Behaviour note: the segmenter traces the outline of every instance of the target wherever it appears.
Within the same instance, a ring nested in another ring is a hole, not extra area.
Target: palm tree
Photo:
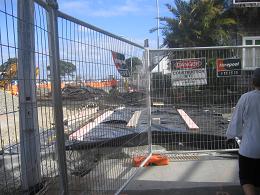
[[[223,0],[191,0],[188,2],[184,0],[175,0],[174,2],[175,6],[171,6],[170,4],[166,4],[167,7],[172,14],[172,17],[163,17],[159,19],[163,24],[162,28],[162,33],[164,37],[163,45],[170,47],[185,47],[206,46],[221,45],[225,45],[229,44],[230,36],[230,28],[237,22],[232,18],[225,16],[224,11]],[[155,31],[157,29],[152,29],[151,32]]]

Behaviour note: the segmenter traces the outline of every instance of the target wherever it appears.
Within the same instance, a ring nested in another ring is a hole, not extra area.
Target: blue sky
[[[157,26],[156,17],[157,17],[156,0],[58,0],[59,6],[60,11],[64,12],[72,16],[91,24],[118,35],[127,37],[140,44],[143,45],[143,40],[148,38],[150,43],[150,47],[155,48],[156,46],[156,40],[157,32],[149,33],[150,29]],[[165,5],[167,3],[173,4],[173,0],[159,0],[160,10],[160,16],[168,16],[170,14]],[[162,43],[162,38],[160,35],[160,43]]]
[[[69,15],[110,32],[126,38],[143,46],[144,39],[148,38],[150,43],[150,48],[156,48],[157,44],[156,45],[157,32],[149,33],[149,30],[157,26],[156,16],[157,18],[156,0],[58,0],[59,6],[59,10]],[[8,58],[17,57],[17,17],[16,3],[20,0],[0,0],[0,64],[4,63]],[[35,4],[35,21],[36,29],[35,40],[36,38],[35,48],[37,52],[36,57],[36,63],[40,68],[42,77],[46,76],[46,67],[49,63],[47,55],[48,51],[47,44],[48,41],[46,32],[47,26],[45,11],[40,6]],[[116,70],[113,63],[112,58],[99,58],[97,54],[96,59],[91,59],[91,54],[88,59],[79,59],[78,53],[89,51],[94,52],[96,48],[92,47],[84,50],[81,46],[81,51],[73,49],[70,53],[63,52],[68,50],[67,45],[62,45],[61,43],[60,48],[61,50],[60,55],[62,59],[66,61],[66,58],[74,59],[73,63],[77,66],[80,66],[80,61],[87,62],[89,59],[92,63],[101,64],[96,61],[99,60],[107,60],[106,63],[112,66],[111,71],[105,70],[107,74],[115,74]],[[117,52],[120,52],[125,54],[127,58],[133,55],[142,58],[142,50],[137,50],[132,52],[130,46],[122,47],[115,44],[112,48],[118,50]],[[160,16],[168,16],[170,14],[165,5],[167,3],[173,4],[173,0],[159,0],[160,10]],[[88,77],[100,78],[100,71],[92,71],[91,66],[88,66]],[[104,55],[107,56],[111,56],[110,51]],[[70,49],[72,48],[72,43],[69,43]],[[162,37],[160,37],[160,43],[162,43]]]

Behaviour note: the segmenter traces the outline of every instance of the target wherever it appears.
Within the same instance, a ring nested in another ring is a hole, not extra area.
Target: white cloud
[[[106,6],[102,7],[98,9],[94,10],[91,12],[90,13],[91,16],[102,17],[109,17],[118,16],[129,15],[131,13],[138,13],[140,10],[138,6],[134,3],[133,2],[133,1],[128,0],[123,3],[124,4],[118,5],[114,5],[110,7]]]
[[[59,9],[64,12],[67,13],[75,13],[84,14],[88,12],[89,9],[90,11],[90,3],[88,1],[84,0],[60,0],[59,3]]]
[[[86,1],[81,0],[77,0],[69,1],[71,0],[67,1],[69,0],[65,1],[61,1],[59,4],[60,8],[64,10],[70,9],[75,11],[75,10],[79,11],[77,10],[81,10],[89,6],[89,3]]]
[[[134,0],[119,1],[116,3],[112,3],[105,0],[90,1],[82,0],[63,0],[59,2],[59,3],[61,10],[67,12],[71,12],[71,11],[89,16],[98,17],[108,17],[123,16],[131,14],[135,14],[137,15],[144,14],[144,9],[145,11],[146,12],[151,11],[151,7],[149,6],[144,7],[143,5],[143,1],[142,0],[138,0],[132,1]]]

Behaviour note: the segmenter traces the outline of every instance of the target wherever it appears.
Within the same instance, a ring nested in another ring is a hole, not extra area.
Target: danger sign
[[[206,58],[188,58],[186,59],[176,59],[171,61],[172,71],[171,75],[172,81],[172,86],[185,86],[202,85],[206,85],[207,83]]]

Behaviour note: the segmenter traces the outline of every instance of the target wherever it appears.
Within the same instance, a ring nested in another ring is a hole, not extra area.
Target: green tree
[[[225,45],[229,44],[230,38],[230,28],[237,23],[234,18],[228,17],[224,14],[224,4],[223,0],[191,0],[188,2],[184,0],[174,0],[175,6],[169,5],[171,4],[166,4],[168,10],[172,13],[172,17],[163,17],[159,19],[163,24],[162,28],[162,33],[164,37],[163,45],[170,47],[185,47],[206,46],[221,45]],[[152,29],[151,32],[152,32],[158,29]]]
[[[16,63],[17,65],[17,58],[9,58],[7,61],[0,65],[0,72],[6,71],[5,70],[6,68],[12,64]]]
[[[72,76],[75,71],[76,71],[76,67],[73,63],[60,60],[60,76],[64,76],[62,77],[68,76]],[[50,66],[47,66],[47,69],[50,70]]]
[[[132,73],[137,71],[138,70],[137,68],[138,66],[142,66],[142,61],[137,57],[131,57],[133,58],[129,58],[125,60],[127,69],[131,72],[129,73]],[[132,63],[132,68],[131,67],[131,61]],[[130,71],[132,70],[132,72]]]

